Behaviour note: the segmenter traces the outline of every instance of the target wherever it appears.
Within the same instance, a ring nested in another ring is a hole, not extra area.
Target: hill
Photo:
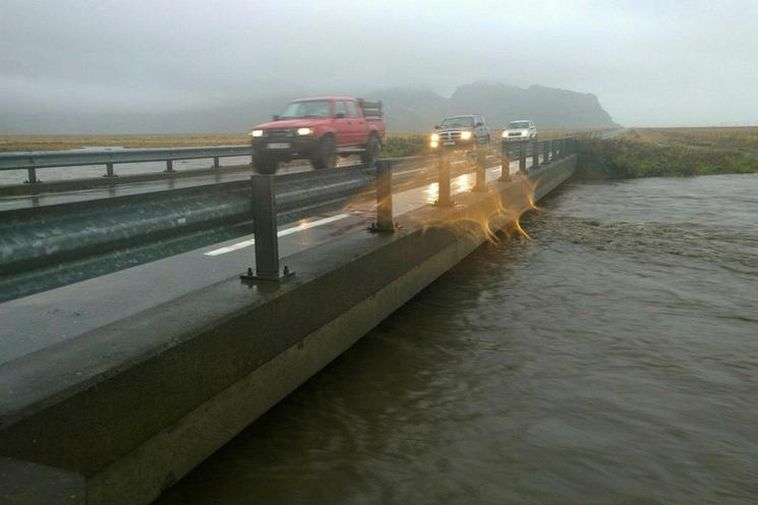
[[[595,95],[534,85],[525,89],[504,84],[482,83],[460,85],[449,99],[430,91],[397,88],[371,93],[372,97],[380,98],[384,101],[388,125],[394,131],[427,131],[445,116],[451,114],[482,113],[492,128],[501,128],[505,122],[517,119],[531,119],[541,128],[605,128],[617,126],[609,115],[601,106]]]

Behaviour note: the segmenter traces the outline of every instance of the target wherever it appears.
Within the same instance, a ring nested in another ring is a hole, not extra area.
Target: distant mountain
[[[586,128],[618,126],[601,106],[595,95],[534,85],[526,89],[503,84],[483,83],[460,85],[448,100],[432,91],[424,91],[405,88],[397,88],[371,93],[372,97],[381,98],[385,105],[385,111],[389,128],[394,131],[427,131],[448,114],[482,113],[492,128],[501,128],[506,122],[518,119],[530,119],[542,128]]]
[[[427,131],[442,120],[448,111],[450,105],[449,100],[429,90],[421,90],[409,88],[395,88],[386,90],[373,92],[367,95],[374,99],[381,99],[384,105],[385,120],[389,129],[396,132],[410,132]]]
[[[482,113],[492,128],[501,128],[504,123],[516,119],[532,119],[539,128],[579,128],[616,126],[609,114],[603,109],[595,95],[533,85],[525,89],[504,84],[480,82],[459,86],[449,99],[429,90],[399,87],[356,94],[366,98],[383,100],[388,129],[395,132],[427,132],[448,114]],[[224,133],[247,132],[252,125],[270,119],[273,114],[281,112],[288,100],[297,96],[313,96],[312,93],[263,95],[247,101],[216,108],[198,109],[188,103],[185,110],[168,113],[146,112],[123,113],[82,110],[75,113],[43,110],[17,112],[0,110],[0,134],[92,133],[113,134],[136,133]]]

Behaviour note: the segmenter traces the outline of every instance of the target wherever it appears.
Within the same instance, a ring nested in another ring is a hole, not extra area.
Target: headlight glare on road
[[[438,142],[439,140],[439,134],[435,133],[431,134],[431,141],[434,142]]]
[[[439,144],[438,141],[436,141],[432,140],[430,143],[430,147],[433,148],[437,148]]]
[[[461,132],[461,139],[464,140],[469,140],[472,136],[472,132],[468,131],[465,131]]]
[[[263,135],[263,130],[262,130],[256,129],[258,130],[252,130],[252,133],[251,131],[250,135],[255,138],[262,137]]]
[[[298,128],[297,133],[298,135],[303,136],[310,135],[314,133],[314,129],[305,127],[303,128]]]

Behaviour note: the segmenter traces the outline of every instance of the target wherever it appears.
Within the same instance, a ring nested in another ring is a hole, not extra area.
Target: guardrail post
[[[170,160],[166,160],[166,168],[165,172],[167,173],[171,173],[175,172],[173,168],[173,160],[169,159]]]
[[[543,164],[549,164],[551,161],[551,149],[552,141],[545,141],[543,147]]]
[[[28,175],[28,179],[24,182],[30,184],[36,184],[41,182],[42,181],[38,181],[36,174],[36,168],[28,168],[27,171]]]
[[[377,208],[377,221],[371,225],[370,231],[375,232],[394,232],[395,228],[393,212],[392,187],[392,168],[390,160],[382,159],[376,161],[376,186]]]
[[[213,168],[215,169],[219,169],[220,167],[219,157],[213,157]]]
[[[527,148],[526,144],[519,145],[519,173],[526,176],[527,170],[526,164],[527,156]]]
[[[275,194],[275,175],[251,175],[254,240],[255,275],[250,267],[247,273],[240,277],[245,281],[279,281],[294,274],[286,265],[280,274],[279,263],[276,199]]]
[[[107,178],[117,177],[117,176],[114,171],[114,168],[113,163],[106,163],[106,174],[103,176]]]
[[[453,205],[451,194],[450,167],[450,160],[448,155],[449,154],[443,151],[437,158],[438,168],[438,198],[435,204],[439,207],[449,207]]]
[[[540,164],[539,158],[540,154],[540,144],[538,141],[534,141],[532,145],[532,164],[531,168],[538,168]]]
[[[483,149],[479,148],[476,153],[476,180],[475,185],[472,189],[472,191],[477,192],[482,192],[487,190],[486,183],[486,154]]]
[[[501,174],[499,178],[500,181],[506,181],[510,180],[510,156],[509,147],[505,143],[501,143]]]

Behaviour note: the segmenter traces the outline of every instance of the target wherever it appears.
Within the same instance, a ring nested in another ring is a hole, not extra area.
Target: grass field
[[[678,146],[694,149],[742,150],[758,150],[758,127],[704,127],[702,128],[642,128],[631,130],[625,136],[636,141],[668,146]]]
[[[122,135],[22,135],[0,136],[0,152],[17,151],[43,151],[66,150],[87,147],[104,147],[121,146],[129,148],[157,148],[236,145],[249,143],[250,138],[245,134],[209,134],[144,134]],[[402,132],[388,134],[385,144],[385,156],[392,157],[407,156],[423,152],[426,148],[430,132],[424,133]],[[591,130],[561,130],[556,129],[539,131],[542,140],[565,137],[585,133]],[[499,131],[493,130],[493,138],[497,138]]]
[[[593,140],[582,142],[580,146],[580,170],[588,178],[625,178],[659,176],[684,176],[758,172],[758,127],[713,127],[709,128],[647,128],[633,129],[616,138],[608,140]]]
[[[243,144],[248,143],[250,138],[244,134],[137,134],[133,135],[24,135],[0,136],[0,152],[7,151],[42,151],[75,149],[84,147],[113,146],[121,146],[131,148],[157,148],[180,147],[211,146]]]

